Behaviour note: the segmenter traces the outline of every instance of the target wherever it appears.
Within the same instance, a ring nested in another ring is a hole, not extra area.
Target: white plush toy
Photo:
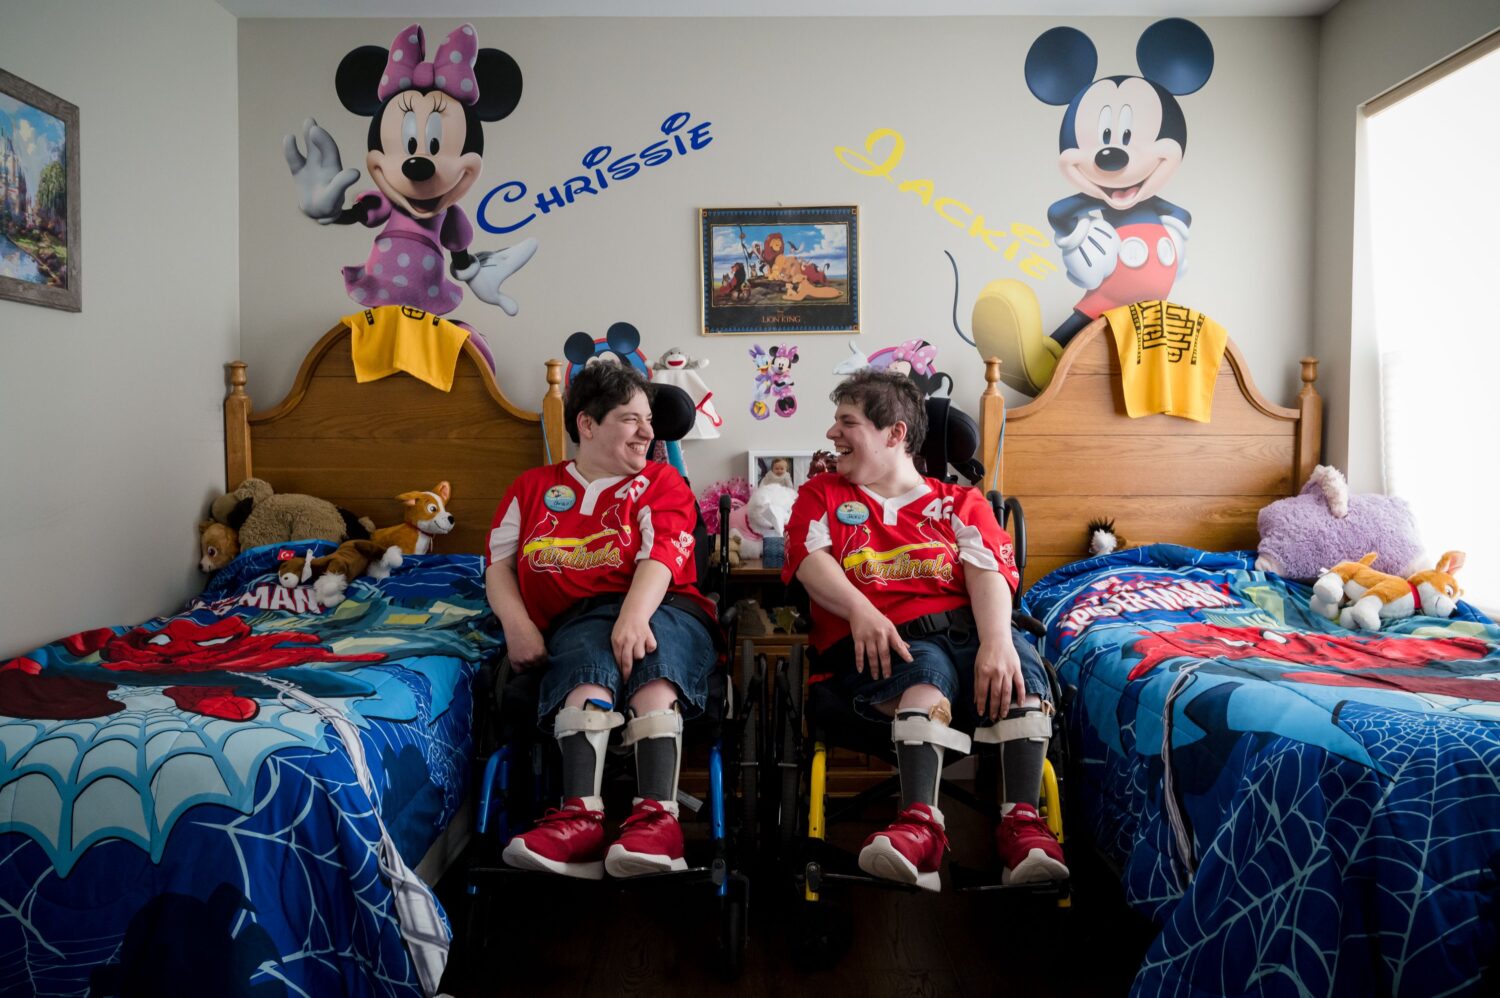
[[[759,559],[763,553],[763,536],[783,536],[797,494],[796,490],[780,484],[767,484],[756,487],[751,493],[749,500],[744,509],[746,531],[731,530],[731,534],[738,534],[741,539],[741,556],[748,559]]]
[[[713,393],[707,386],[698,372],[709,365],[708,359],[693,359],[678,347],[672,347],[653,365],[653,379],[655,383],[673,385],[687,392],[697,410],[694,427],[683,439],[718,439],[723,421],[714,406],[712,399]]]

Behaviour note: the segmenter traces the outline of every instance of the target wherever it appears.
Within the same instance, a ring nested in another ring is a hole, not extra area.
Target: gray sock
[[[1035,807],[1039,806],[1041,781],[1048,740],[1041,738],[1021,738],[1005,742],[1000,746],[1003,778],[1001,801],[1006,804],[1026,803]],[[1018,720],[1032,713],[1041,713],[1041,708],[1021,707],[1010,710],[1004,720]]]
[[[938,799],[938,786],[941,774],[943,753],[941,746],[928,743],[909,744],[899,741],[896,746],[901,795],[901,806],[903,810],[916,802],[936,807]],[[926,718],[930,715],[927,709],[898,710],[896,717],[900,719],[913,718]]]
[[[636,744],[636,756],[638,793],[641,798],[662,801],[675,800],[674,778],[677,772],[679,743],[677,738],[668,737],[645,738]]]
[[[595,785],[597,762],[595,750],[586,733],[578,732],[559,739],[559,747],[563,758],[562,775],[562,798],[566,800],[576,797],[586,798],[598,794],[598,789]]]

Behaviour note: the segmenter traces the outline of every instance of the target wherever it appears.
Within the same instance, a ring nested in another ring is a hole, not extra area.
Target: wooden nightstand
[[[839,748],[829,753],[827,783],[829,794],[837,796],[851,795],[878,783],[891,775],[892,768],[880,759]],[[730,599],[755,598],[767,612],[786,603],[785,586],[780,582],[780,568],[766,568],[759,559],[748,559],[730,572]],[[778,659],[790,656],[793,646],[807,646],[808,635],[775,631],[764,635],[743,635],[751,641],[755,654],[764,654],[770,667],[767,682],[774,685],[774,666]],[[767,694],[774,697],[774,689],[767,689]]]

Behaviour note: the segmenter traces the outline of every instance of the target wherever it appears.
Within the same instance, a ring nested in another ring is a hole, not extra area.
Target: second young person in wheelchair
[[[490,604],[502,623],[513,669],[543,670],[538,701],[538,722],[556,737],[562,758],[562,804],[508,844],[502,856],[512,866],[592,879],[685,869],[676,798],[684,720],[702,712],[716,658],[714,604],[695,589],[694,530],[697,514],[695,497],[675,468],[646,459],[652,435],[651,386],[640,374],[619,365],[595,362],[572,379],[565,402],[565,420],[577,445],[575,460],[530,470],[516,479],[497,510],[489,541],[486,585]],[[623,725],[624,744],[635,746],[638,796],[617,840],[607,850],[601,789],[605,750],[612,730]]]
[[[814,477],[801,487],[786,532],[785,581],[798,580],[811,596],[812,644],[862,716],[890,721],[901,786],[901,813],[889,827],[868,837],[858,861],[867,874],[936,890],[947,839],[937,796],[945,749],[969,752],[971,730],[976,740],[999,743],[1005,794],[995,842],[1010,883],[1067,878],[1061,847],[1037,812],[1052,709],[1046,671],[1030,641],[1011,635],[1012,597],[1018,581],[1012,543],[979,490],[923,476],[913,463],[927,430],[924,398],[914,382],[898,374],[867,369],[842,382],[830,397],[838,405],[828,436],[838,453],[837,472]]]

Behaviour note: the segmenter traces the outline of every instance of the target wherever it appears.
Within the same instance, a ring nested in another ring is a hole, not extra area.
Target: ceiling
[[[218,0],[223,7],[241,18],[302,17],[408,17],[419,15],[428,19],[506,16],[551,17],[670,17],[907,16],[914,17],[995,15],[1098,16],[1317,16],[1334,6],[1336,0],[1074,0],[821,0],[813,4],[805,0],[544,0],[382,0]]]

